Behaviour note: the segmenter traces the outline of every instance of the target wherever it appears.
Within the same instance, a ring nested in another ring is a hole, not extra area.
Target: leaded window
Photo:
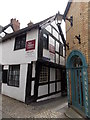
[[[22,34],[24,35],[17,36],[15,39],[15,45],[14,50],[24,49],[25,48],[26,38],[26,34]]]
[[[40,81],[40,83],[47,82],[48,82],[48,67],[42,66],[40,73],[39,83]]]
[[[20,65],[11,65],[9,66],[8,77],[8,85],[12,86],[19,87],[19,83],[20,71]]]

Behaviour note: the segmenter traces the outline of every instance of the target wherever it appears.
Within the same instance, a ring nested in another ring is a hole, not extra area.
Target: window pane
[[[48,67],[42,66],[40,73],[40,77],[39,81],[40,83],[43,82],[48,82]]]
[[[59,64],[59,54],[56,53],[56,63]]]
[[[16,40],[16,44],[15,49],[19,49],[20,47],[20,41]]]
[[[16,50],[25,48],[26,38],[26,34],[23,35],[19,36],[18,35],[15,39],[15,48],[14,49]]]
[[[48,49],[48,35],[47,34],[43,34],[43,48]]]
[[[57,38],[58,40],[59,38],[58,33],[54,28],[53,31],[53,36]]]
[[[10,65],[9,67],[8,80],[8,85],[19,87],[19,79],[20,69],[20,65]]]
[[[63,56],[63,46],[60,42],[60,55]]]

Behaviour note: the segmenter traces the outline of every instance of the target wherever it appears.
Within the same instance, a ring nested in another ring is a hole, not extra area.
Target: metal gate
[[[87,71],[87,67],[86,60],[84,56],[81,52],[77,50],[73,50],[70,54],[67,60],[67,65],[66,63],[67,71],[67,83],[68,99],[68,103],[75,107],[79,110],[83,112],[87,117],[89,113],[88,106],[88,82]]]
[[[72,83],[71,81],[72,86],[71,84],[72,88],[72,105],[73,105],[79,109],[80,110],[84,112],[86,111],[84,111],[85,109],[84,100],[83,87],[84,89],[83,84],[83,75],[82,68],[80,68],[76,67],[78,68],[73,68],[71,71],[71,77]]]

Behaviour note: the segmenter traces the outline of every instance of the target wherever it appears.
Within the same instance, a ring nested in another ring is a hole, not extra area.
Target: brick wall
[[[70,49],[66,51],[66,55],[68,58],[68,56],[72,50],[79,50],[83,53],[86,58],[86,59],[88,66],[88,68],[90,65],[90,28],[89,30],[90,25],[89,27],[90,21],[90,3],[86,2],[73,2],[71,5],[71,6],[67,15],[68,19],[71,16],[73,16],[73,27],[71,27],[69,22],[67,20],[66,23],[66,42],[70,44],[69,45]],[[75,35],[79,35],[80,33],[81,43],[82,44],[79,44],[77,38],[76,40]],[[90,76],[90,68],[89,68],[88,69],[88,75]],[[89,83],[90,81],[90,77],[89,78]]]
[[[67,58],[68,56],[73,49],[75,49],[79,50],[85,55],[87,63],[89,63],[88,58],[88,3],[78,2],[73,2],[71,5],[71,6],[67,15],[68,19],[70,16],[73,16],[73,27],[70,27],[70,24],[67,20],[66,23],[66,39],[67,41],[65,42],[69,43],[70,50],[67,50],[66,55],[67,53]],[[81,39],[81,44],[78,44],[78,41],[75,37],[75,35],[79,35],[80,33]]]
[[[88,4],[88,62],[89,60],[88,66],[89,66],[88,70],[88,74],[89,84],[90,82],[90,1]]]
[[[73,16],[73,27],[70,27],[70,24],[67,20],[66,23],[66,42],[70,44],[69,45],[70,49],[66,51],[66,57],[68,57],[71,51],[77,49],[75,50],[80,50],[84,55],[86,59],[86,61],[88,65],[88,81],[89,85],[88,83],[89,89],[89,98],[90,96],[90,1],[89,3],[87,2],[73,2],[71,5],[71,6],[67,15],[68,19],[71,16]],[[74,38],[75,35],[79,35],[80,33],[81,39],[81,44],[78,44],[78,40]],[[90,104],[90,97],[89,99],[89,106]]]
[[[88,8],[88,57],[89,65],[88,70],[88,74],[89,86],[89,112],[90,110],[90,3],[89,1]]]

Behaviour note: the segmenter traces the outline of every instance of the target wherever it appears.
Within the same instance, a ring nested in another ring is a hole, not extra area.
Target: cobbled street
[[[68,109],[67,104],[67,97],[60,97],[56,98],[43,101],[34,103],[32,103],[29,105],[27,105],[21,102],[6,96],[2,95],[0,95],[0,100],[2,101],[2,105],[0,102],[0,118],[1,116],[1,112],[2,114],[2,118],[66,118],[65,114],[64,114],[67,109]]]

